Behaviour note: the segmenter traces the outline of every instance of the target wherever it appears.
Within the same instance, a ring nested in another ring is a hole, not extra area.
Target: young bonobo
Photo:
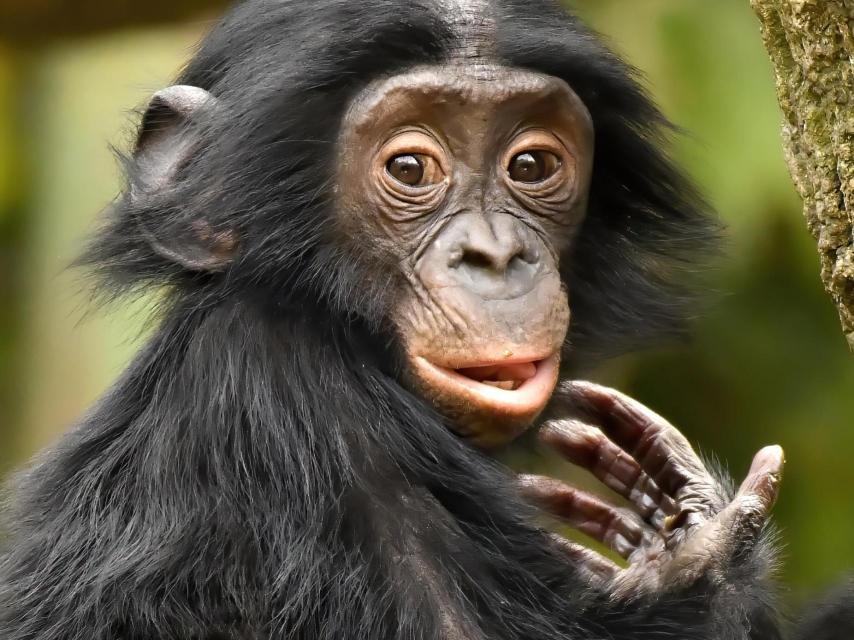
[[[714,238],[714,223],[661,147],[667,125],[620,60],[550,0],[251,0],[235,8],[202,44],[176,85],[156,94],[142,120],[125,190],[83,259],[101,276],[108,297],[154,287],[162,292],[162,324],[123,377],[71,433],[17,480],[0,571],[0,635],[4,640],[531,639],[777,639],[779,633],[766,581],[773,558],[764,530],[784,464],[779,447],[762,450],[738,491],[711,473],[680,434],[663,419],[619,392],[566,378],[593,358],[628,350],[675,328],[689,300],[678,276]],[[626,500],[622,508],[549,478],[513,475],[488,452],[537,427],[544,441]],[[609,546],[628,561],[623,567],[542,528],[539,507]]]

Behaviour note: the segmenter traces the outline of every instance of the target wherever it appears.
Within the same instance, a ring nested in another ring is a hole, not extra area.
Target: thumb
[[[767,515],[773,507],[777,500],[785,462],[785,455],[783,449],[779,446],[775,445],[763,448],[755,455],[750,469],[738,492],[736,499],[745,498],[752,498],[763,515]]]
[[[751,467],[734,500],[719,516],[724,529],[730,531],[731,549],[730,557],[737,558],[752,551],[761,534],[779,494],[779,490],[785,461],[783,449],[778,446],[768,446],[759,451],[754,458]]]

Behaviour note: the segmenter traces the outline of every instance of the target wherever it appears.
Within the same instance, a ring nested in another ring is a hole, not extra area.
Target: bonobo
[[[739,490],[709,471],[680,434],[663,419],[618,392],[568,378],[593,360],[635,348],[676,329],[691,300],[681,273],[715,240],[715,223],[663,147],[667,123],[621,61],[575,19],[550,0],[251,0],[236,7],[206,38],[174,86],[155,94],[142,119],[135,149],[127,161],[127,185],[80,261],[97,273],[106,298],[156,289],[160,326],[126,372],[77,427],[16,480],[0,574],[0,635],[4,640],[299,639],[774,639],[780,637],[767,578],[774,557],[765,530],[784,462],[777,446],[760,451]],[[489,453],[532,427],[571,462],[590,470],[624,507],[549,478],[514,475]],[[627,561],[621,565],[549,532],[540,517],[544,510],[609,546]]]

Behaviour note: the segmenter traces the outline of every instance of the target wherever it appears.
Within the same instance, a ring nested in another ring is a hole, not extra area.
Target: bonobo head
[[[622,62],[552,0],[321,1],[252,0],[237,7],[206,39],[176,85],[157,94],[144,116],[134,156],[128,163],[130,185],[87,257],[121,287],[163,283],[198,310],[229,301],[264,301],[266,317],[282,322],[309,309],[339,326],[358,327],[391,346],[401,365],[385,367],[394,380],[434,406],[457,433],[484,447],[509,441],[534,422],[547,405],[561,369],[638,346],[675,327],[690,301],[677,276],[682,263],[696,265],[697,252],[710,238],[710,223],[694,193],[661,149],[661,130],[668,126]]]
[[[372,84],[359,95],[348,112],[342,132],[338,206],[341,231],[365,245],[381,261],[397,264],[407,284],[391,315],[405,348],[409,383],[447,414],[460,432],[482,444],[506,441],[525,429],[545,407],[557,381],[561,347],[565,341],[570,316],[566,289],[559,273],[559,262],[585,217],[593,160],[593,130],[591,116],[579,98],[563,80],[533,72],[496,66],[454,65],[418,68]]]

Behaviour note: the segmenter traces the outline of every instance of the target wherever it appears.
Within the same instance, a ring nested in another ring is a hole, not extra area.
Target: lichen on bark
[[[784,117],[783,135],[787,161],[796,186],[804,201],[807,223],[817,242],[821,258],[822,280],[837,306],[849,345],[854,351],[854,0],[750,0],[760,19],[764,40],[775,69],[777,88]]]

